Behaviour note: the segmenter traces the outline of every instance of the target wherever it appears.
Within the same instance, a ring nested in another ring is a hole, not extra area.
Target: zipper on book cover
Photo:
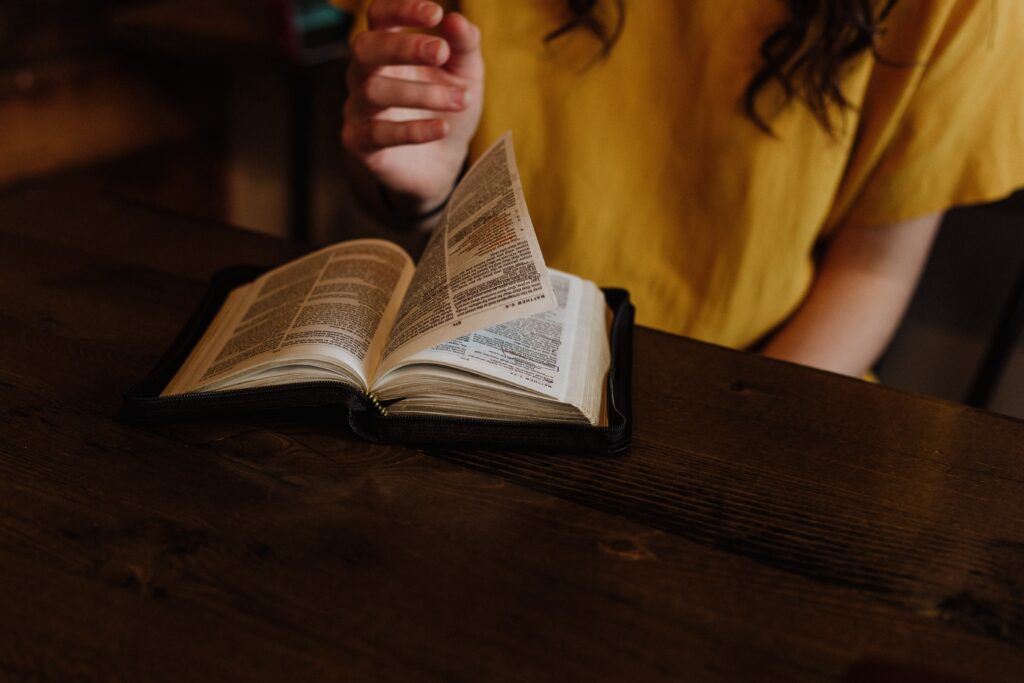
[[[447,424],[490,425],[516,427],[555,427],[561,430],[595,432],[610,431],[618,427],[571,423],[536,420],[508,420],[485,418],[474,418],[437,415],[408,415],[384,413],[389,421],[419,421]],[[388,410],[383,405],[382,410]]]
[[[467,424],[471,425],[490,424],[508,426],[553,426],[566,430],[603,431],[611,430],[610,426],[600,427],[591,425],[571,424],[547,421],[509,420],[431,415],[411,415],[391,414],[383,403],[371,391],[360,394],[372,405],[380,416],[392,420],[409,420],[433,422],[445,424]],[[330,380],[316,380],[307,382],[251,388],[222,392],[193,392],[162,397],[137,397],[134,401],[167,403],[190,402],[277,393],[298,388],[336,387],[355,388],[346,383]]]
[[[222,391],[213,391],[191,392],[166,396],[153,396],[129,397],[132,401],[144,403],[156,402],[163,403],[195,401],[199,401],[278,393],[298,389],[329,387],[344,387],[359,393],[359,389],[350,384],[334,380],[313,380],[313,381]]]
[[[374,406],[380,416],[389,417],[389,410],[382,404],[374,393],[370,392],[365,392],[364,397]]]

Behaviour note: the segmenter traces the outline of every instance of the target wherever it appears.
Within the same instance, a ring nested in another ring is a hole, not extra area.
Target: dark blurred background
[[[349,194],[338,138],[344,90],[344,40],[351,18],[324,0],[5,0],[0,6],[0,193],[60,175],[99,185],[103,190],[156,208],[319,244],[358,236],[384,236],[413,247],[421,238],[387,230],[362,212]],[[965,401],[1024,418],[1024,345],[1018,337],[1024,316],[1024,192],[997,204],[956,210],[946,220],[917,297],[878,372],[884,383],[956,401]]]
[[[320,244],[344,235],[383,231],[354,206],[347,191],[339,142],[345,48],[350,16],[320,0],[4,0],[0,12],[0,190],[58,173],[87,173],[103,178],[106,190],[175,211]]]

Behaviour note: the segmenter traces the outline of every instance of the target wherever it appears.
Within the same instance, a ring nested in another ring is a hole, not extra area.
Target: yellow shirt
[[[758,52],[763,39],[785,19],[785,4],[761,0],[627,1],[624,31],[607,59],[595,61],[599,40],[582,28],[546,45],[543,37],[568,19],[563,0],[462,0],[463,12],[481,28],[486,70],[484,114],[472,151],[476,155],[508,128],[512,130],[527,203],[548,265],[609,285],[630,289],[641,324],[733,347],[748,347],[785,320],[805,297],[815,273],[814,248],[826,233],[844,222],[880,226],[968,203],[994,200],[1024,185],[1024,6],[1020,0],[900,0],[886,22],[878,53],[905,66],[886,66],[866,54],[850,66],[842,90],[858,109],[834,116],[839,132],[831,138],[800,102],[781,109],[779,87],[771,85],[759,101],[777,137],[766,135],[745,116],[739,103],[746,83],[763,62]],[[613,17],[615,2],[602,0],[598,12]]]

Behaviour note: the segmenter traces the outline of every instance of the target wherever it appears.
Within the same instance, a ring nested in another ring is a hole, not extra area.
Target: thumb
[[[480,30],[460,13],[450,13],[445,16],[440,25],[440,32],[443,38],[448,42],[450,49],[450,57],[443,67],[455,76],[477,80],[483,78],[483,60],[480,48]]]

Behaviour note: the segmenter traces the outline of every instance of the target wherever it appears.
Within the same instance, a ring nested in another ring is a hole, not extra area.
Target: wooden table
[[[925,670],[924,680],[1024,681],[1024,422],[642,329],[636,334],[635,445],[625,456],[598,458],[467,451],[423,451],[370,445],[332,424],[238,421],[134,428],[115,419],[122,389],[145,373],[185,320],[213,270],[232,263],[277,263],[300,253],[297,246],[125,202],[68,180],[0,196],[0,676],[87,680],[511,680],[781,680],[909,680],[909,670]]]

